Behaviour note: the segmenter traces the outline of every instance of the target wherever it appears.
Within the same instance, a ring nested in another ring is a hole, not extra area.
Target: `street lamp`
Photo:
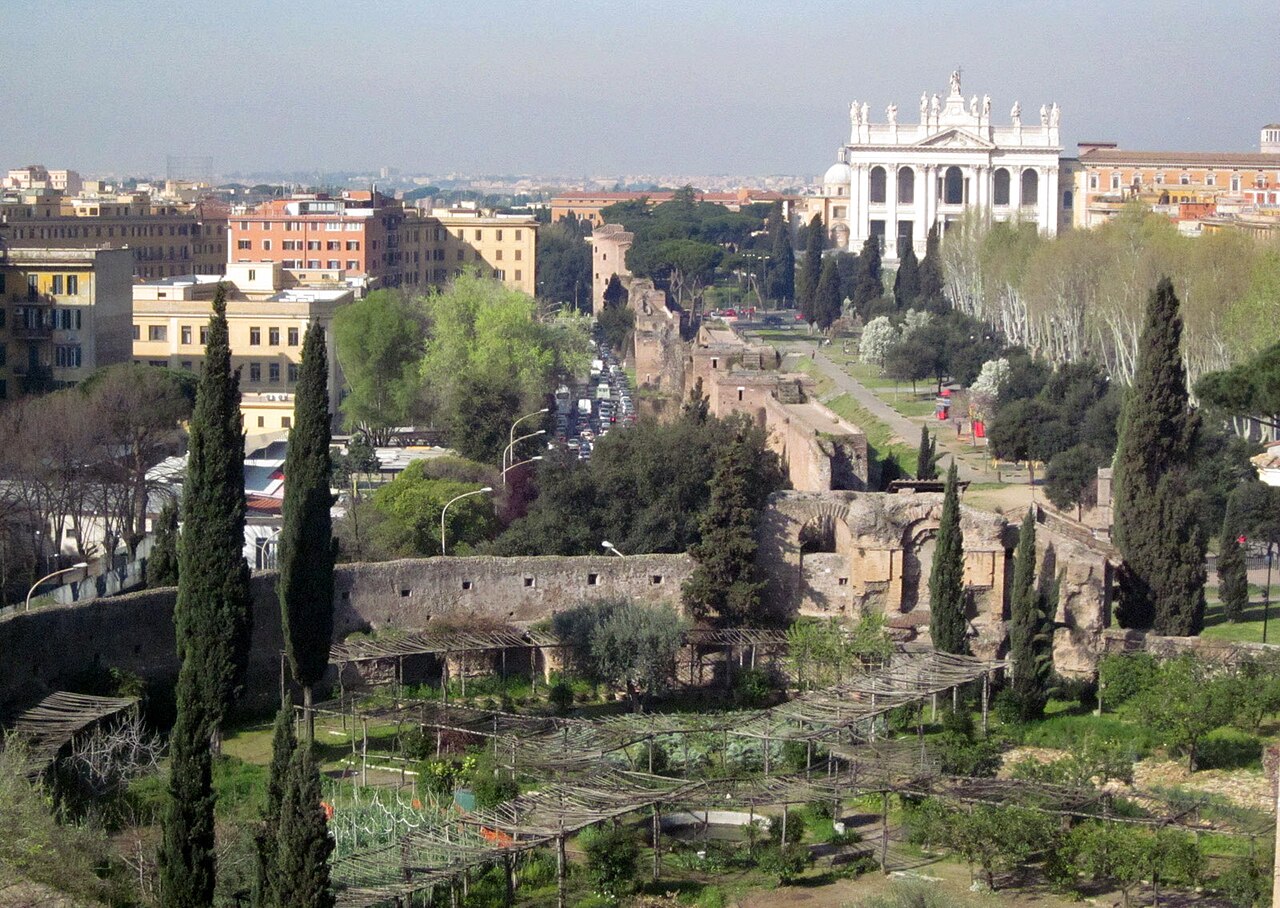
[[[87,562],[79,562],[69,567],[55,571],[36,581],[29,590],[25,602],[24,611],[29,611],[31,598],[35,591],[42,583],[59,575],[88,567]]]
[[[516,427],[520,422],[538,415],[544,414],[549,412],[549,408],[544,407],[536,411],[520,417],[511,425],[509,432],[509,442],[508,449],[513,446],[515,442],[514,433]],[[506,468],[506,452],[504,451],[502,467]]]
[[[458,495],[447,502],[442,509],[440,527],[441,552],[442,556],[446,554],[445,516],[449,506],[462,499],[474,495],[487,493],[491,493],[494,491],[492,487],[483,487],[483,488]]]
[[[540,455],[538,455],[510,465],[501,471],[501,478],[505,488],[506,483],[506,474],[515,468],[535,461],[540,461],[544,458]]]
[[[612,543],[606,540],[601,542],[601,546],[613,554],[621,557],[625,557]]]
[[[502,468],[504,473],[508,467],[508,456],[515,456],[511,453],[514,446],[524,440],[546,434],[546,429],[539,429],[539,430],[513,439],[509,445],[504,450],[502,460]]]

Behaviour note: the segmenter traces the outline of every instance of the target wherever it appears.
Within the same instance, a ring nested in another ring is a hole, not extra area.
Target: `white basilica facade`
[[[1035,223],[1044,234],[1056,234],[1064,201],[1069,211],[1071,204],[1059,190],[1059,109],[1056,103],[1043,106],[1024,125],[1020,103],[1014,102],[1007,125],[994,123],[990,97],[964,99],[959,72],[952,73],[947,98],[925,92],[919,99],[919,123],[899,123],[897,104],[888,105],[884,123],[871,123],[869,105],[855,101],[851,106],[851,138],[838,152],[838,160],[825,174],[820,205],[810,207],[810,215],[821,209],[834,247],[857,253],[869,235],[881,238],[883,259],[896,263],[904,243],[911,242],[919,258],[924,254],[927,233],[934,223],[945,225],[962,217],[966,209],[975,208],[994,220],[1018,220]]]

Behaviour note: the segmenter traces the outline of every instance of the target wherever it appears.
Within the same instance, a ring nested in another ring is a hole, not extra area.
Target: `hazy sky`
[[[1127,0],[1046,0],[1039,2],[732,0],[363,0],[223,0],[152,2],[117,0],[0,0],[0,167],[36,162],[94,172],[164,173],[166,155],[213,155],[215,171],[367,169],[387,165],[418,172],[616,174],[633,173],[822,173],[848,134],[848,102],[869,101],[876,121],[896,101],[902,122],[915,122],[921,90],[944,92],[951,69],[963,68],[965,95],[990,93],[999,123],[1017,98],[1029,118],[1048,100],[1060,102],[1065,147],[1084,139],[1110,139],[1134,149],[1256,150],[1260,126],[1280,119],[1280,18],[1275,0],[1131,2]]]

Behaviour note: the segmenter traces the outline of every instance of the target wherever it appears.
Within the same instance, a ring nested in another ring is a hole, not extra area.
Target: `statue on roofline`
[[[953,96],[961,94],[961,75],[960,70],[957,69],[951,73],[950,80],[950,94]]]

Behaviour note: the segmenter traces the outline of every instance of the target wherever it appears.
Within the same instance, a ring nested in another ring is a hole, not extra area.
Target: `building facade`
[[[1136,200],[1173,219],[1190,223],[1226,215],[1240,215],[1245,220],[1265,222],[1280,209],[1280,127],[1272,124],[1260,130],[1259,153],[1205,152],[1127,151],[1110,142],[1080,143],[1079,168],[1075,176],[1076,205],[1074,223],[1078,227],[1094,227],[1114,217],[1128,203]]]
[[[1015,220],[1034,223],[1041,232],[1053,236],[1059,228],[1061,208],[1072,208],[1070,190],[1059,192],[1060,112],[1057,104],[1040,106],[1039,116],[1024,124],[1020,102],[1014,102],[1007,123],[996,124],[990,96],[964,98],[959,71],[953,73],[946,98],[925,92],[920,97],[918,123],[899,122],[897,104],[887,105],[885,122],[872,123],[868,104],[855,101],[851,106],[851,140],[839,150],[837,162],[825,174],[821,196],[811,201],[804,214],[823,212],[831,243],[838,249],[857,252],[869,236],[880,238],[884,259],[895,263],[908,242],[921,257],[929,229],[936,223],[944,229],[972,209],[993,220]]]
[[[130,360],[132,259],[127,249],[61,249],[21,248],[0,251],[0,400],[18,397],[25,393],[72,386],[99,367]]]
[[[537,221],[532,218],[497,215],[475,209],[453,209],[422,212],[373,191],[350,191],[337,196],[318,194],[271,201],[250,209],[232,212],[229,223],[229,261],[233,263],[275,263],[285,270],[338,272],[359,294],[380,288],[442,286],[469,267],[532,295],[534,290]]]
[[[241,369],[241,409],[247,434],[287,432],[292,426],[293,406],[305,332],[314,321],[324,325],[329,362],[329,389],[332,412],[336,414],[342,385],[330,324],[337,309],[355,298],[352,289],[335,282],[299,283],[299,276],[287,273],[276,263],[234,263],[227,266],[225,276],[187,276],[137,284],[132,289],[132,358],[138,363],[199,373],[202,367],[212,300],[221,281],[227,287],[227,317],[233,368]]]
[[[553,223],[570,217],[588,222],[594,226],[601,226],[604,222],[601,210],[614,204],[644,200],[650,206],[661,204],[671,200],[676,195],[672,190],[658,191],[582,191],[566,192],[550,200],[551,219]],[[743,206],[760,203],[782,202],[785,217],[790,217],[792,206],[799,200],[799,196],[791,196],[768,190],[742,188],[731,192],[696,192],[697,201],[719,204],[733,211],[739,211]]]

